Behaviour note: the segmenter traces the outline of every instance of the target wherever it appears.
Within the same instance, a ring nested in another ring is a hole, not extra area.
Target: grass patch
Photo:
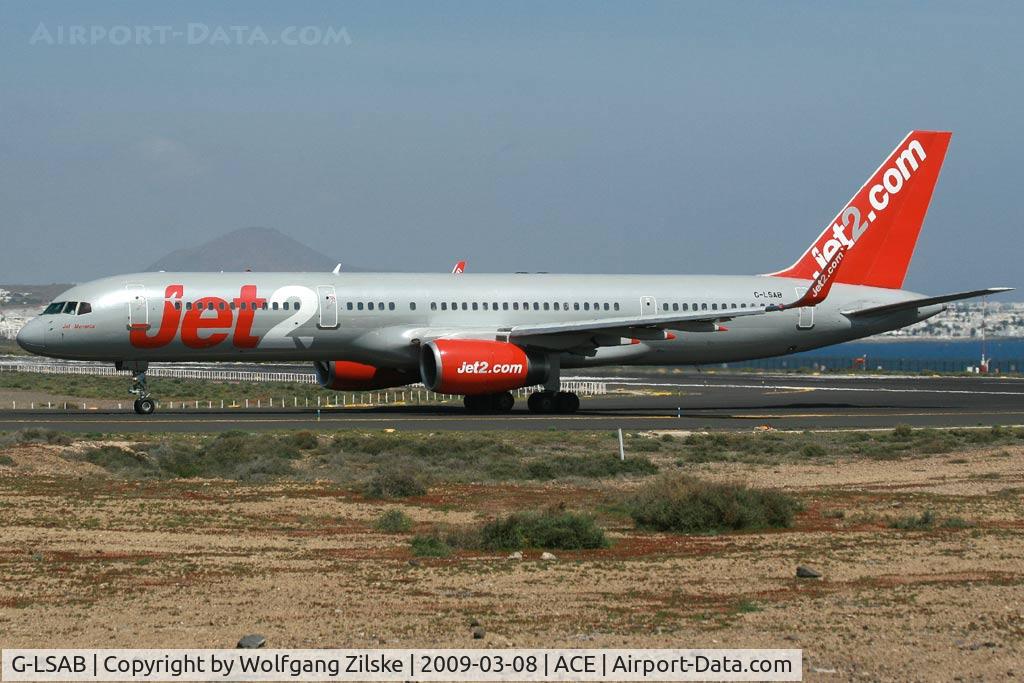
[[[422,557],[448,557],[452,552],[452,547],[436,533],[418,535],[413,537],[410,542],[411,548],[414,555]]]
[[[288,438],[233,431],[229,431],[208,439],[191,442],[175,440],[156,445],[148,452],[107,446],[89,449],[80,455],[66,454],[68,458],[85,460],[101,467],[114,474],[130,478],[219,478],[244,481],[262,481],[295,473],[292,462],[300,456],[299,450]]]
[[[948,517],[941,520],[930,510],[926,510],[918,515],[908,515],[889,520],[888,526],[893,529],[908,531],[926,531],[938,527],[951,530],[973,528],[974,524],[960,517]]]
[[[393,466],[379,472],[362,485],[361,490],[364,496],[375,499],[384,499],[403,498],[426,495],[427,491],[426,477],[416,469],[410,467],[404,468]]]
[[[489,521],[481,525],[463,526],[437,525],[428,533],[415,536],[410,542],[414,555],[446,556],[456,549],[499,551],[531,549],[556,550],[582,550],[608,547],[609,542],[604,532],[591,516],[556,508],[537,512],[518,512]]]
[[[933,528],[935,521],[935,515],[931,510],[927,510],[918,515],[907,515],[890,520],[889,525],[890,528],[901,530],[927,530]]]
[[[72,444],[72,440],[67,434],[54,430],[30,428],[4,434],[0,438],[0,446],[8,446],[34,444],[67,445]]]
[[[577,478],[596,479],[624,476],[644,476],[658,471],[657,466],[646,456],[634,454],[622,461],[618,458],[612,433],[587,433],[567,437],[564,433],[538,434],[485,433],[481,434],[364,433],[347,432],[338,435],[315,452],[321,476],[338,481],[363,482],[363,486],[373,488],[369,480],[383,475],[382,462],[388,463],[387,468],[396,471],[413,470],[420,479],[454,482],[557,480]],[[367,495],[378,497],[369,489]]]
[[[574,550],[603,548],[609,545],[604,532],[590,516],[563,510],[549,510],[539,513],[516,513],[486,523],[480,530],[480,547],[487,550],[519,550],[528,548]]]
[[[660,478],[641,488],[628,502],[628,509],[638,527],[660,531],[702,534],[714,534],[726,531],[755,530],[769,528],[786,528],[791,526],[794,514],[801,509],[801,505],[795,498],[774,490],[750,488],[739,484],[706,482],[686,475],[669,475]]]
[[[413,525],[413,520],[407,515],[397,508],[393,508],[382,514],[376,521],[374,526],[377,530],[389,533],[404,533],[410,531]]]
[[[0,454],[0,466],[15,466],[15,461],[11,457],[5,454]]]

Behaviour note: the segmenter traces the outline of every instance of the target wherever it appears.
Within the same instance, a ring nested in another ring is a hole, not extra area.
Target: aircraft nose
[[[31,320],[23,326],[17,335],[16,340],[19,346],[30,353],[37,353],[42,351],[44,347],[44,333],[43,326],[36,320]]]

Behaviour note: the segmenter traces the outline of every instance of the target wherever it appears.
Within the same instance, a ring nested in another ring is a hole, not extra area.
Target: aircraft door
[[[318,326],[322,329],[332,329],[338,327],[338,310],[336,294],[334,286],[317,286],[319,314],[319,321]]]
[[[128,301],[127,305],[128,311],[128,329],[149,329],[149,315],[148,302],[144,288],[141,284],[127,284],[126,289],[128,293]]]
[[[651,316],[656,314],[657,310],[656,301],[654,297],[650,296],[643,296],[641,299],[641,317]]]
[[[805,306],[798,309],[798,315],[797,328],[804,330],[814,328],[814,306]],[[808,288],[799,287],[796,290],[796,296],[799,300],[806,292]]]

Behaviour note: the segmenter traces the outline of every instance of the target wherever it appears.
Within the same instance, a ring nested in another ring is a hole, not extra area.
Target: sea
[[[730,363],[728,367],[752,367],[770,369],[841,369],[855,367],[855,359],[863,358],[863,368],[871,370],[898,371],[934,371],[953,372],[976,371],[982,358],[983,348],[990,372],[1024,372],[1024,338],[1000,338],[983,340],[977,339],[938,340],[890,339],[854,341],[782,357],[739,363]]]

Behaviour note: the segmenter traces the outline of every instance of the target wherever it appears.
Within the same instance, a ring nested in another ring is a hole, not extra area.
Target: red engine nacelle
[[[514,344],[496,341],[451,339],[447,340],[434,340],[423,345],[420,358],[421,379],[426,387],[433,391],[441,393],[471,395],[497,393],[544,382],[549,374],[546,358],[541,354],[531,353]]]
[[[318,382],[323,388],[342,391],[347,390],[354,391],[380,389],[409,384],[415,382],[415,377],[411,374],[399,370],[387,368],[380,368],[370,365],[348,361],[331,361],[327,362],[315,361],[314,365]]]

